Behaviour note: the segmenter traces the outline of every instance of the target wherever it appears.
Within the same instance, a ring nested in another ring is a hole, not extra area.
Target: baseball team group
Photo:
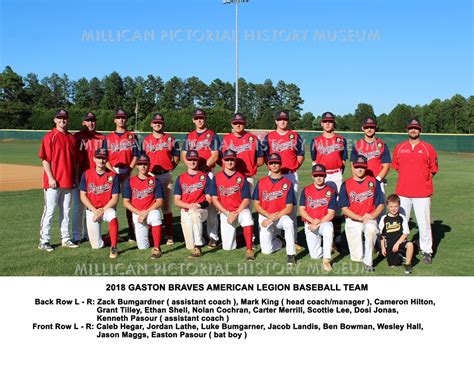
[[[388,147],[376,134],[378,127],[375,117],[362,120],[363,137],[355,143],[349,156],[346,139],[335,132],[336,122],[334,113],[324,112],[320,120],[322,132],[313,138],[310,144],[312,183],[301,189],[298,205],[299,182],[298,171],[305,159],[304,141],[298,133],[289,128],[289,113],[279,110],[275,115],[276,128],[261,139],[246,130],[246,117],[241,113],[235,113],[230,122],[232,130],[221,138],[206,126],[206,111],[197,108],[192,115],[193,128],[180,147],[177,140],[165,131],[165,116],[156,112],[151,121],[152,132],[140,143],[135,134],[127,130],[128,114],[120,107],[114,114],[115,130],[106,136],[96,131],[96,116],[90,111],[83,118],[83,129],[75,134],[68,133],[68,112],[61,108],[54,116],[55,127],[43,137],[39,153],[43,167],[44,209],[41,221],[39,249],[52,252],[50,229],[54,213],[58,206],[62,246],[76,249],[83,241],[89,241],[92,248],[98,249],[110,244],[110,259],[118,256],[119,227],[116,210],[121,195],[127,218],[129,241],[135,241],[139,250],[151,248],[151,259],[162,257],[161,242],[174,245],[173,230],[172,201],[180,210],[180,221],[186,248],[190,258],[202,257],[202,246],[233,251],[242,237],[246,247],[245,260],[255,260],[255,240],[252,208],[258,215],[258,231],[261,255],[269,255],[285,247],[288,266],[296,265],[296,254],[302,247],[296,243],[298,213],[303,221],[307,247],[311,258],[322,259],[323,271],[332,271],[332,249],[341,239],[341,227],[343,220],[351,260],[363,263],[366,272],[373,272],[374,249],[379,247],[389,266],[404,266],[405,273],[411,273],[415,249],[419,246],[423,263],[431,265],[433,249],[430,209],[434,175],[438,172],[437,154],[433,146],[420,139],[422,127],[419,120],[411,119],[407,124],[408,139],[396,146],[391,157]],[[413,208],[419,230],[419,245],[408,240],[409,230],[408,222]],[[398,172],[395,194],[385,194],[385,184],[390,168]],[[188,169],[182,174],[174,178],[172,173],[181,160]],[[257,170],[265,164],[269,174],[256,181]],[[108,222],[108,236],[101,236],[101,225]],[[342,173],[349,168],[352,176],[344,182]],[[69,217],[72,206],[72,238],[69,231]],[[236,235],[239,225],[243,235]],[[204,237],[204,222],[208,226]]]

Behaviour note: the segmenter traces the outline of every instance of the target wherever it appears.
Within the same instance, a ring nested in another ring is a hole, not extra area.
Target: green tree
[[[373,108],[370,104],[364,103],[359,103],[356,109],[355,110],[353,118],[353,124],[350,126],[352,130],[356,131],[360,131],[360,128],[361,124],[366,118],[371,117],[375,117],[375,114]]]
[[[102,103],[102,100],[104,96],[104,89],[101,81],[97,77],[93,77],[90,81],[89,83],[90,99],[90,109],[95,110],[99,109]]]
[[[103,84],[104,94],[101,103],[101,108],[112,110],[118,107],[121,107],[125,101],[125,90],[123,85],[123,81],[121,77],[118,73],[114,71],[109,75],[104,78],[102,84]]]
[[[388,120],[388,126],[391,131],[400,132],[405,131],[407,120],[408,122],[411,118],[415,118],[414,111],[413,107],[409,106],[405,104],[399,104],[389,113]]]
[[[25,85],[21,76],[14,72],[10,66],[6,66],[4,70],[0,75],[0,128],[23,128],[27,127],[27,120],[30,114],[28,104],[27,106],[28,96],[24,88]]]
[[[92,101],[90,90],[90,85],[87,79],[83,77],[73,83],[74,91],[75,89],[74,98],[74,103],[76,107],[84,108],[87,109],[91,107]]]

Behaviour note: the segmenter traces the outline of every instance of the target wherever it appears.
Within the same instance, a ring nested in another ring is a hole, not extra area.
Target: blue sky
[[[252,0],[239,6],[240,76],[251,82],[260,83],[266,80],[293,82],[299,86],[304,100],[303,110],[319,114],[327,110],[340,114],[352,113],[359,102],[371,103],[377,114],[388,112],[398,103],[425,104],[436,98],[446,99],[457,93],[466,96],[473,95],[473,2],[469,0],[357,0],[272,0]],[[102,77],[116,70],[123,76],[160,75],[165,81],[175,75],[183,78],[196,76],[208,83],[217,78],[232,82],[235,78],[235,42],[233,36],[235,24],[235,5],[223,5],[221,0],[135,1],[47,1],[1,0],[1,67],[8,65],[23,76],[32,71],[42,77],[55,73],[67,73],[72,79]]]

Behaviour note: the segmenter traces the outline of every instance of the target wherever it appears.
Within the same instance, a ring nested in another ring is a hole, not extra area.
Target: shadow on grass
[[[433,251],[432,256],[435,257],[443,239],[445,238],[445,234],[451,232],[452,228],[449,226],[444,224],[442,220],[436,220],[431,224],[433,243]],[[413,236],[411,240],[415,242],[419,243],[419,230]],[[417,227],[414,221],[410,218],[409,225],[410,231]],[[419,245],[416,246],[419,248]]]

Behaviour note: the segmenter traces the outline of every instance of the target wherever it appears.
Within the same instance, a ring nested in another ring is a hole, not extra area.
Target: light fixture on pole
[[[248,0],[223,0],[223,4],[228,5],[228,4],[235,3],[236,7],[235,18],[235,41],[236,39],[235,48],[235,72],[236,76],[235,85],[235,111],[237,114],[239,105],[238,98],[238,44],[238,4],[241,3],[246,3],[250,1]]]

